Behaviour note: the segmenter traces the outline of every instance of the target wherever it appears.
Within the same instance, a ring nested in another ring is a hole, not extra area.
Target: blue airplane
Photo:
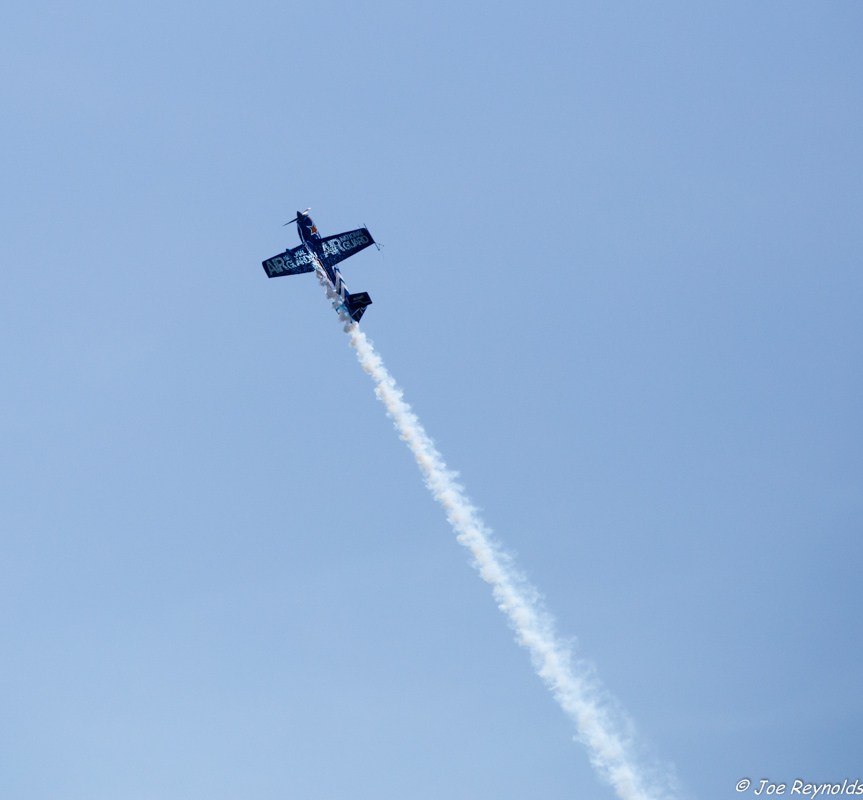
[[[301,241],[300,245],[262,262],[264,270],[270,278],[316,271],[330,286],[338,298],[333,304],[337,311],[343,311],[357,323],[372,302],[367,292],[350,294],[336,264],[375,243],[366,227],[336,235],[322,238],[309,215],[310,208],[303,212],[297,212],[296,218],[285,225],[296,222]]]

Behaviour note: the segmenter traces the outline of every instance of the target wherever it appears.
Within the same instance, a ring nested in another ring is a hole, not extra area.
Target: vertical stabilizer
[[[365,311],[366,307],[373,303],[367,292],[361,292],[346,295],[345,304],[348,310],[349,315],[355,322],[359,322]]]

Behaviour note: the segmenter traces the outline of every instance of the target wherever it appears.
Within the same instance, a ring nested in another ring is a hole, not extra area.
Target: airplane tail
[[[350,316],[355,322],[359,322],[365,311],[366,307],[373,303],[367,292],[358,292],[360,293],[347,294],[345,300],[346,307]]]

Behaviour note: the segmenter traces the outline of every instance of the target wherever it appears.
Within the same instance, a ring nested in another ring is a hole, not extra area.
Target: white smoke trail
[[[631,737],[621,733],[608,702],[602,703],[603,692],[598,682],[585,671],[577,672],[573,669],[569,645],[556,635],[552,618],[543,607],[537,591],[515,568],[511,557],[501,549],[456,480],[458,474],[449,470],[436,448],[370,341],[349,316],[339,296],[321,270],[316,269],[316,275],[337,312],[362,367],[374,379],[376,396],[382,401],[400,434],[413,453],[429,490],[446,510],[447,518],[457,535],[457,541],[470,550],[481,577],[492,586],[493,595],[517,634],[517,642],[528,650],[536,672],[542,678],[565,713],[575,721],[579,740],[586,746],[591,762],[602,778],[608,782],[622,800],[661,800],[669,796],[657,786],[649,786],[632,753]],[[632,727],[626,720],[622,727]]]
[[[363,368],[375,381],[375,393],[384,404],[396,427],[414,455],[430,492],[443,506],[460,543],[469,549],[480,576],[492,586],[495,599],[516,632],[518,643],[528,649],[536,671],[550,689],[557,702],[576,723],[579,740],[586,746],[593,766],[623,800],[654,800],[667,796],[664,791],[649,786],[633,755],[630,737],[621,733],[608,703],[600,700],[603,694],[598,682],[583,671],[574,671],[568,645],[555,635],[553,618],[544,610],[537,592],[514,568],[511,557],[503,552],[456,480],[457,475],[448,469],[434,445],[365,334],[341,312],[340,316]]]

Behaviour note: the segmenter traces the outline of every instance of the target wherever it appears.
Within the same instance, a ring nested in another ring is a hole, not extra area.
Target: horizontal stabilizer
[[[360,293],[348,294],[344,300],[350,316],[355,322],[359,322],[367,307],[373,303],[367,292],[358,292]]]
[[[324,260],[327,266],[332,266],[373,244],[374,240],[366,228],[362,228],[321,239],[321,244]]]
[[[288,250],[261,263],[269,278],[289,275],[300,274],[315,271],[314,261],[303,244],[292,250]]]

